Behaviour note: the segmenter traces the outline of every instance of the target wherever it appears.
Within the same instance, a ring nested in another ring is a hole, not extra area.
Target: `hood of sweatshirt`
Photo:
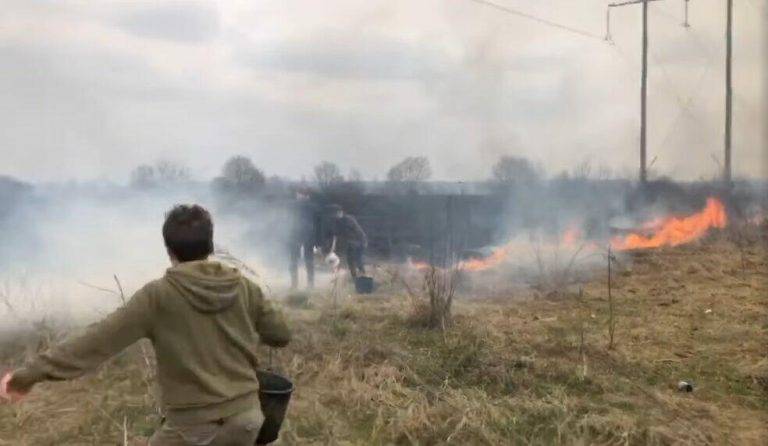
[[[184,262],[167,269],[165,277],[196,310],[205,313],[214,313],[222,311],[230,307],[238,297],[238,290],[242,283],[240,272],[235,268],[227,266],[215,261],[202,260],[198,261]]]

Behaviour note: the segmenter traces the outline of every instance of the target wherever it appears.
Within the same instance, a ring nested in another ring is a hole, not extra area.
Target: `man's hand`
[[[28,393],[29,389],[16,389],[12,388],[11,383],[12,378],[13,380],[13,372],[6,372],[0,380],[0,402],[18,402]]]

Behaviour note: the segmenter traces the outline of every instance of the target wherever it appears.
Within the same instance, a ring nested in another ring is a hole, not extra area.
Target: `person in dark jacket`
[[[333,205],[331,209],[334,213],[335,217],[332,231],[333,237],[331,252],[335,252],[337,246],[345,255],[350,273],[354,279],[360,274],[365,274],[365,268],[363,260],[364,252],[368,245],[367,235],[357,221],[353,215],[345,214],[341,206]]]
[[[298,264],[303,252],[304,262],[307,274],[307,287],[310,289],[314,287],[314,249],[318,245],[320,225],[320,213],[318,207],[311,201],[308,189],[300,189],[296,191],[296,196],[292,211],[293,220],[289,237],[289,247],[291,286],[294,289],[298,287]]]

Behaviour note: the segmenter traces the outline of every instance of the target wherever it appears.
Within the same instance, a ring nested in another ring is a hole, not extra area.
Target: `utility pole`
[[[647,156],[647,132],[646,121],[647,111],[647,73],[648,39],[648,0],[643,0],[643,16],[642,21],[643,25],[642,42],[642,64],[641,97],[641,124],[640,147],[640,180],[641,184],[645,184],[647,180],[646,160]]]
[[[724,146],[725,150],[723,179],[726,186],[730,186],[732,182],[731,151],[732,133],[731,131],[732,127],[732,44],[733,0],[727,0],[727,19],[726,42],[726,84],[725,88],[726,92],[725,117],[725,137]]]
[[[642,17],[642,60],[641,83],[641,112],[640,135],[640,171],[639,176],[641,184],[647,183],[647,124],[647,71],[648,49],[648,2],[657,0],[632,0],[622,2],[609,4],[607,17],[608,23],[606,39],[610,41],[610,8],[637,4],[641,2],[643,6]]]

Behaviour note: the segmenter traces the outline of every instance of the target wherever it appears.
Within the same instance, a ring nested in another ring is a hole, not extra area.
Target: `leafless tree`
[[[507,185],[518,184],[529,184],[535,182],[540,178],[540,174],[533,164],[525,158],[505,155],[499,158],[492,168],[492,174],[493,180],[499,183]]]
[[[170,184],[183,182],[189,180],[190,176],[189,171],[186,167],[179,163],[167,160],[161,160],[155,163],[154,169],[157,180],[160,184]]]
[[[136,167],[131,173],[130,183],[132,187],[139,188],[149,188],[159,186],[171,185],[181,183],[189,180],[190,176],[187,168],[181,164],[166,160],[161,160],[152,165],[143,164]]]
[[[363,177],[361,173],[358,169],[352,168],[354,169],[351,169],[347,179],[351,182],[356,183],[360,183],[363,181]]]
[[[586,158],[583,160],[573,168],[573,173],[572,178],[579,180],[585,180],[589,179],[592,172],[592,164],[590,158]]]
[[[266,182],[266,178],[262,171],[255,166],[250,158],[240,155],[232,157],[226,161],[222,169],[222,174],[214,180],[214,184],[220,191],[224,191],[232,193],[253,193],[257,192],[263,188]]]
[[[240,155],[231,158],[226,162],[222,170],[222,176],[236,184],[262,186],[265,182],[265,177],[262,171],[255,166],[250,158]]]
[[[421,156],[417,157],[408,157],[390,168],[386,176],[390,182],[407,183],[413,183],[427,180],[431,177],[432,173],[429,161],[426,157]]]
[[[326,161],[324,161],[315,167],[314,170],[315,178],[319,186],[322,190],[326,190],[336,184],[343,182],[344,178],[339,168],[336,164]]]
[[[143,189],[153,187],[157,185],[157,181],[154,166],[143,164],[136,167],[131,173],[130,183],[132,187]]]
[[[599,180],[606,180],[610,179],[614,177],[614,173],[612,169],[609,167],[605,165],[600,165],[596,173],[596,178]]]

